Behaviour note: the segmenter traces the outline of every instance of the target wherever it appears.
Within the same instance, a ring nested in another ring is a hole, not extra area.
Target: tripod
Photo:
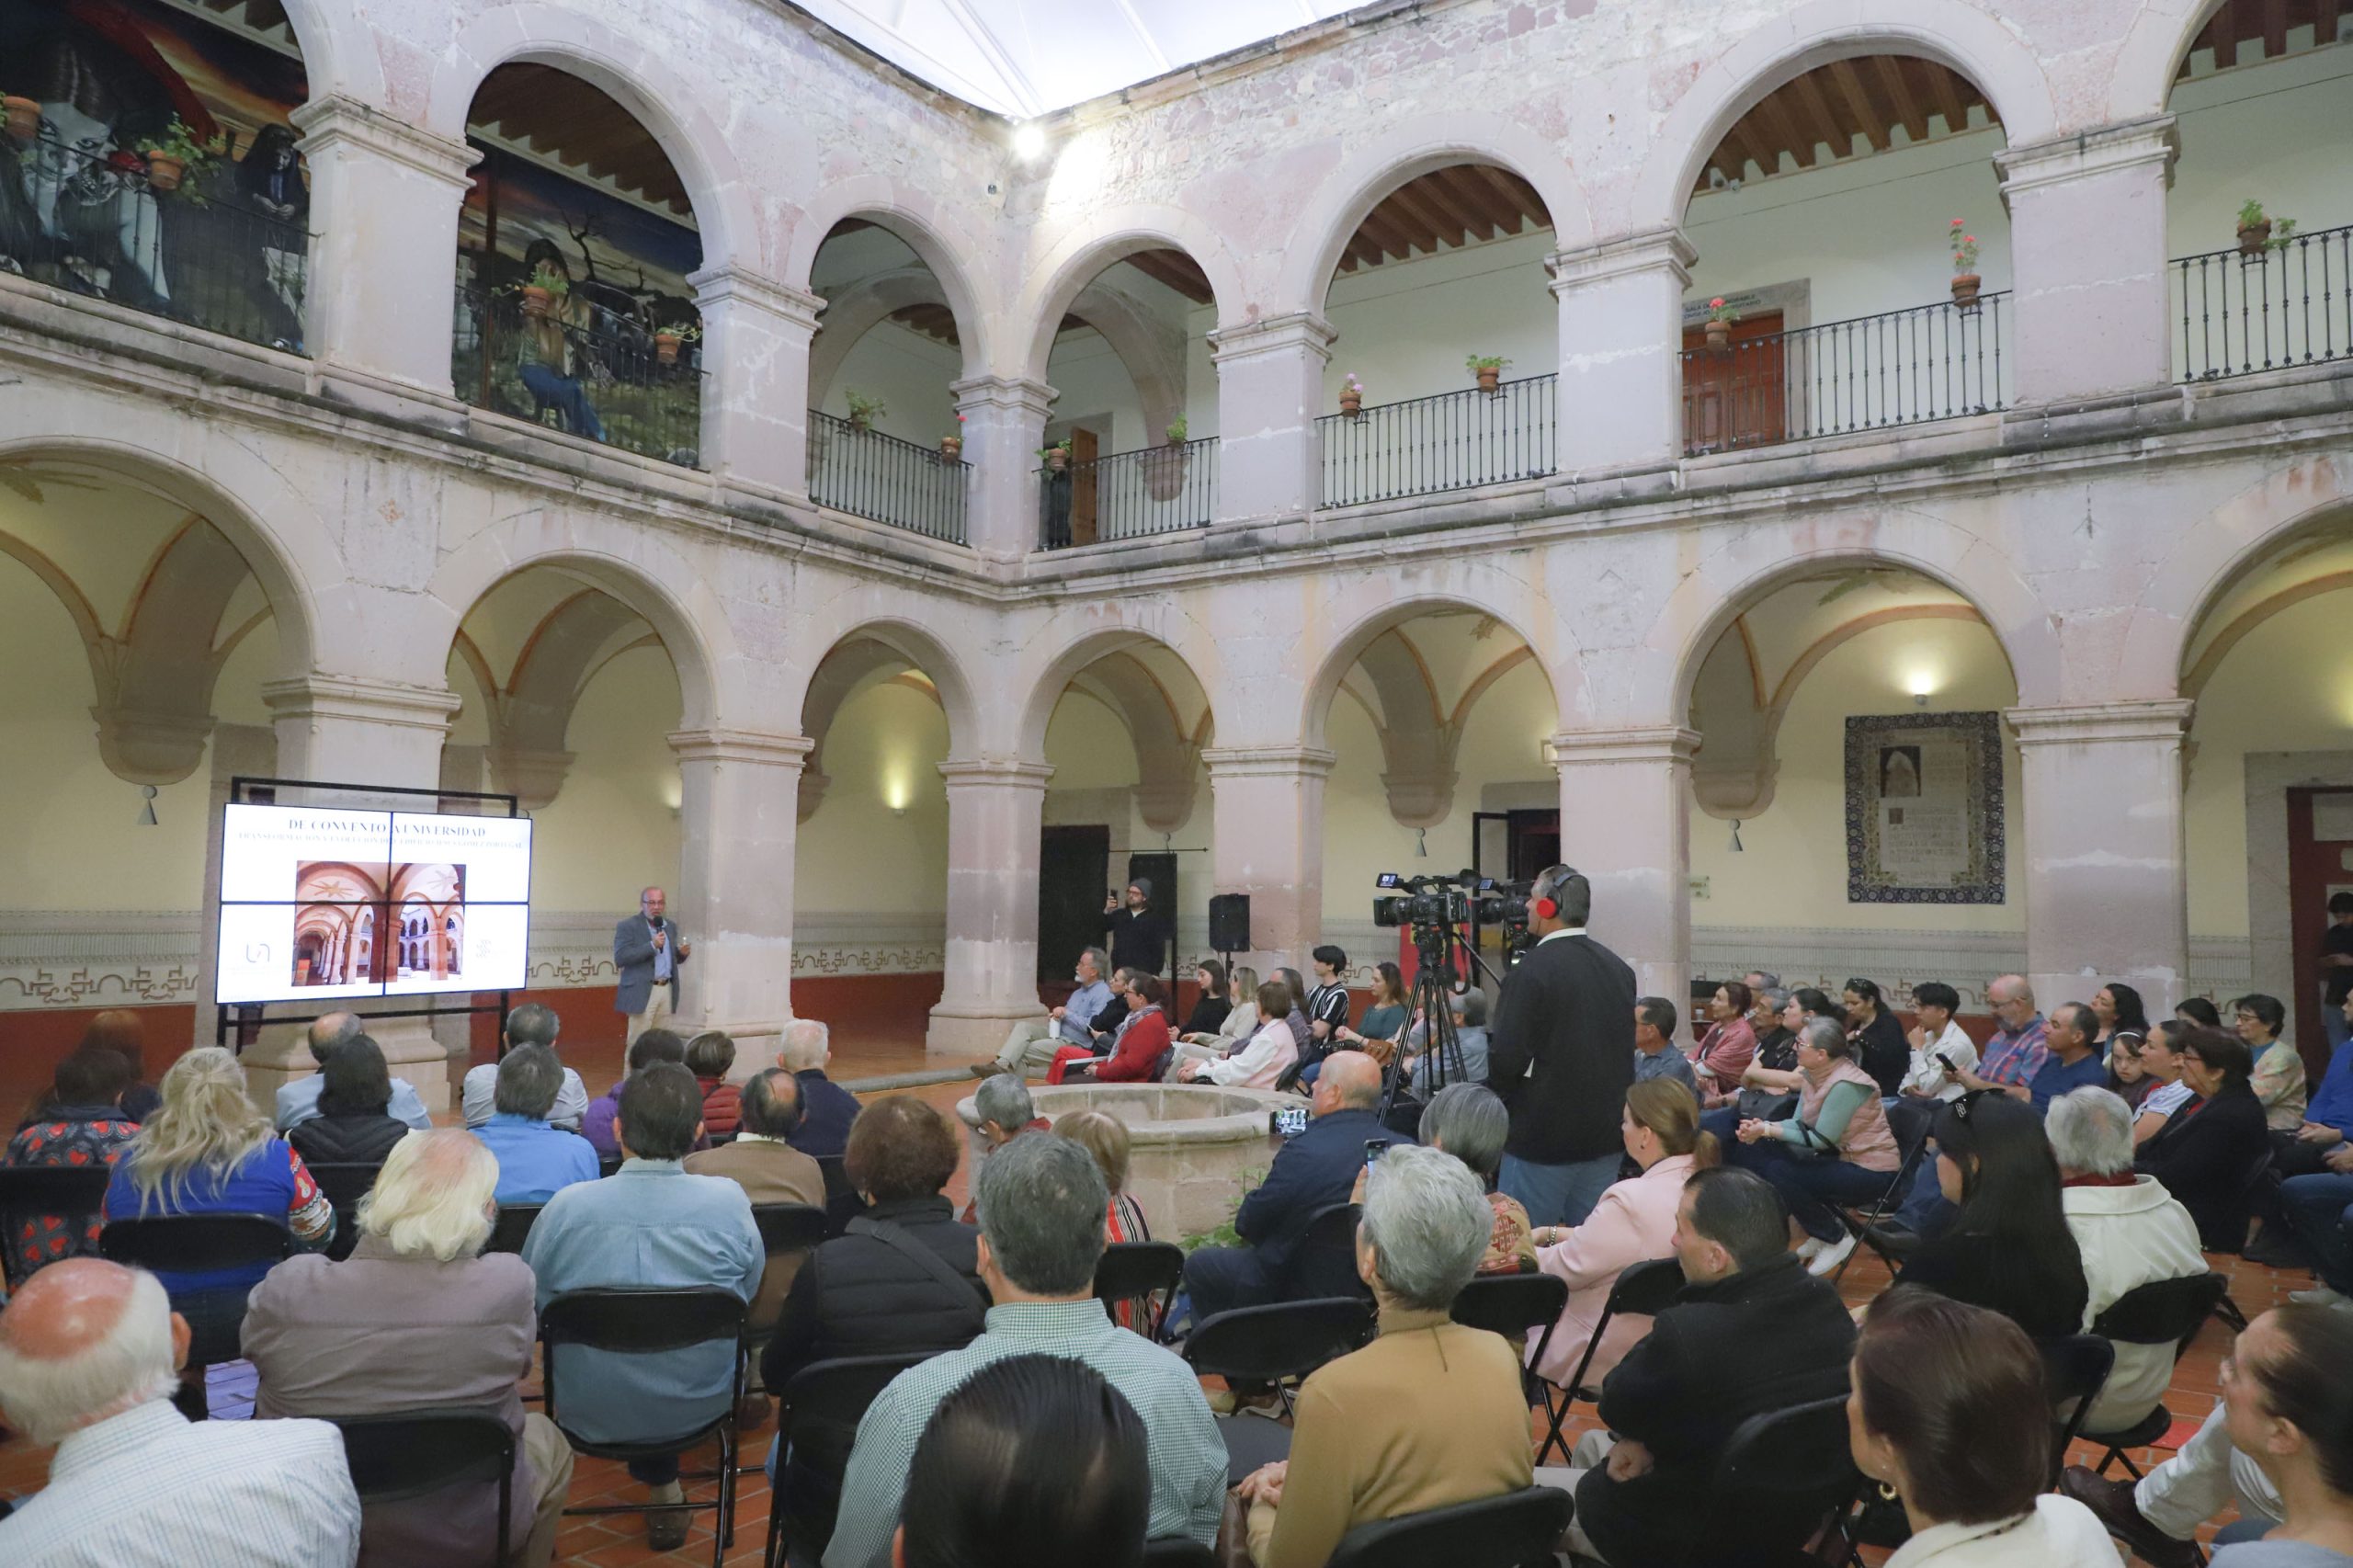
[[[1416,958],[1416,971],[1411,992],[1408,1017],[1418,1012],[1427,1032],[1418,1085],[1424,1104],[1449,1084],[1469,1081],[1451,1005],[1454,993],[1454,965],[1451,960],[1458,949],[1467,960],[1471,974],[1496,978],[1472,945],[1451,925],[1415,925],[1412,932]],[[1379,1114],[1385,1124],[1405,1081],[1402,1054],[1395,1072],[1389,1075]]]

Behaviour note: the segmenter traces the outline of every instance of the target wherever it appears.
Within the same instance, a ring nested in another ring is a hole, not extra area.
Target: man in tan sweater
[[[1515,1347],[1498,1335],[1453,1324],[1448,1316],[1454,1299],[1474,1275],[1491,1231],[1491,1210],[1478,1181],[1460,1161],[1441,1151],[1400,1145],[1390,1148],[1369,1174],[1357,1244],[1357,1269],[1377,1298],[1380,1333],[1373,1344],[1327,1365],[1308,1379],[1299,1396],[1290,1458],[1262,1468],[1245,1481],[1250,1555],[1259,1568],[1321,1568],[1347,1531],[1359,1525],[1507,1494],[1531,1484],[1529,1423]]]
[[[801,1204],[823,1209],[825,1204],[824,1176],[816,1161],[786,1142],[801,1122],[800,1085],[790,1069],[772,1068],[756,1074],[742,1087],[738,1132],[732,1142],[688,1154],[682,1163],[689,1174],[725,1177],[744,1187],[752,1204]],[[748,1318],[755,1334],[773,1328],[791,1282],[807,1254],[770,1255]]]

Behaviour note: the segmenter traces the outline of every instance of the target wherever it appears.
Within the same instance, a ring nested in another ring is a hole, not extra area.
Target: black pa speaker
[[[1250,897],[1245,892],[1212,895],[1209,902],[1210,947],[1220,954],[1250,950]]]

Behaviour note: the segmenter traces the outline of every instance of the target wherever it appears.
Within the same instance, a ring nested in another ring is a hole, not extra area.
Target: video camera
[[[1425,875],[1407,879],[1393,872],[1379,873],[1376,885],[1382,890],[1402,890],[1404,895],[1374,899],[1372,906],[1373,923],[1380,927],[1448,926],[1468,923],[1473,915],[1470,892],[1491,882],[1466,869],[1458,879]]]

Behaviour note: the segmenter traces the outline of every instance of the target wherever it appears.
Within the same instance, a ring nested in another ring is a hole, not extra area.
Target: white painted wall
[[[641,890],[651,883],[675,889],[679,861],[680,772],[665,736],[679,725],[680,699],[676,676],[666,652],[656,646],[622,652],[599,668],[580,695],[564,742],[576,757],[555,800],[535,814],[532,902],[539,910],[561,912],[611,911],[616,919],[634,906]]]
[[[799,828],[795,892],[798,910],[941,915],[945,908],[948,820],[946,790],[937,765],[947,757],[948,732],[938,704],[926,693],[886,682],[861,689],[839,709],[825,740],[822,764],[831,780],[818,812]]]
[[[1550,291],[1545,259],[1558,245],[1548,230],[1336,276],[1326,299],[1325,316],[1337,335],[1324,378],[1324,415],[1337,412],[1337,398],[1347,375],[1353,372],[1367,388],[1367,404],[1383,404],[1435,393],[1463,391],[1476,383],[1463,362],[1472,353],[1503,355],[1514,361],[1504,376],[1518,379],[1556,372],[1558,304]]]
[[[865,334],[845,357],[838,372],[816,406],[840,419],[849,416],[847,395],[852,389],[882,397],[887,407],[874,426],[882,433],[927,447],[958,429],[951,384],[963,374],[960,351],[894,322],[885,321]]]
[[[1066,333],[1058,337],[1048,358],[1047,381],[1059,393],[1049,415],[1049,434],[1059,434],[1073,425],[1082,423],[1098,433],[1098,455],[1106,456],[1161,443],[1165,432],[1146,429],[1137,390],[1126,366],[1098,332],[1086,330]]]

